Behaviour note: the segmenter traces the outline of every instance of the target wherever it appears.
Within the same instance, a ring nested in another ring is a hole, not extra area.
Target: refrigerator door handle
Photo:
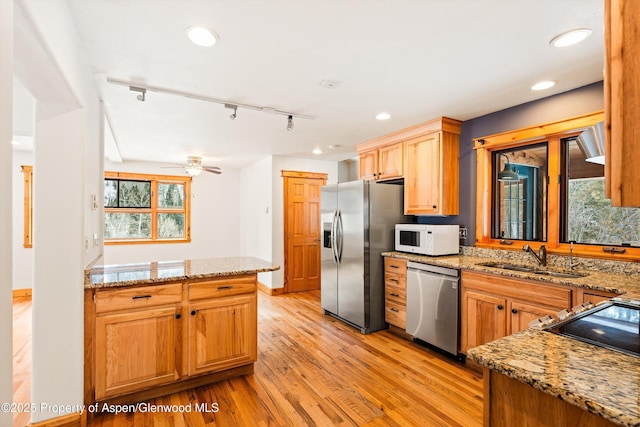
[[[336,239],[338,242],[337,248],[338,254],[338,263],[341,263],[342,258],[343,240],[343,229],[342,216],[340,211],[338,209],[337,216],[337,220],[338,218],[337,225],[337,235]]]
[[[335,210],[334,210],[331,228],[331,245],[332,255],[336,264],[338,264],[338,258],[336,246],[337,246],[336,238],[337,226],[337,217],[338,213],[337,209]]]

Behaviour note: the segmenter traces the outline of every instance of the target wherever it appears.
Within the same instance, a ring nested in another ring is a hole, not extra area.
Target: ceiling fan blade
[[[222,172],[219,167],[203,167],[203,170],[212,173],[217,174],[221,174]]]

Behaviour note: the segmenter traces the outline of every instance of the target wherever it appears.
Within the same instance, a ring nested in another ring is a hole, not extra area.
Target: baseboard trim
[[[32,289],[30,288],[27,288],[23,289],[14,289],[13,292],[13,298],[28,297],[32,297]]]
[[[63,416],[58,417],[47,420],[29,424],[30,427],[83,427],[87,425],[86,420],[86,412],[83,412],[83,414],[77,413],[68,414]]]
[[[281,295],[285,292],[283,288],[271,288],[260,282],[258,282],[258,289],[262,292],[267,294],[271,296]]]

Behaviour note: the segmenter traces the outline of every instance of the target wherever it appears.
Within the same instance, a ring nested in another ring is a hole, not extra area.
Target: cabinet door
[[[513,334],[528,328],[528,324],[532,321],[541,317],[554,314],[566,307],[558,308],[551,308],[533,305],[516,301],[511,301],[509,309],[510,320],[509,324],[510,328],[509,334]]]
[[[257,360],[257,310],[256,295],[252,294],[206,300],[189,305],[188,359],[188,374],[192,375],[211,372],[247,364]]]
[[[440,133],[436,132],[425,137],[409,141],[406,144],[405,195],[404,205],[405,213],[409,215],[418,214],[440,214],[439,202],[440,198]]]
[[[373,150],[368,152],[362,153],[359,156],[359,179],[366,180],[374,180],[377,178],[378,164],[378,154],[377,150]]]
[[[95,357],[96,362],[95,379],[95,398],[98,400],[178,380],[178,361],[176,355],[180,354],[181,321],[176,318],[180,310],[176,306],[144,310],[119,312],[114,314],[107,313],[96,316]]]
[[[395,144],[383,147],[378,150],[379,170],[378,179],[380,180],[384,179],[399,178],[403,176],[403,144],[400,143]]]
[[[466,353],[469,348],[475,347],[506,336],[506,299],[491,295],[470,291],[463,290],[462,294],[461,327],[461,352]]]
[[[590,289],[578,288],[574,288],[575,298],[573,305],[577,305],[581,304],[585,302],[589,302],[593,304],[596,304],[602,301],[606,301],[610,299],[619,295],[614,293]]]

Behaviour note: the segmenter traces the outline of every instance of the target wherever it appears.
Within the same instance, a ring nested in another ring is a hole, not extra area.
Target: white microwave
[[[396,224],[395,229],[395,250],[398,251],[433,256],[442,255],[459,254],[459,225],[453,225],[406,224]]]

